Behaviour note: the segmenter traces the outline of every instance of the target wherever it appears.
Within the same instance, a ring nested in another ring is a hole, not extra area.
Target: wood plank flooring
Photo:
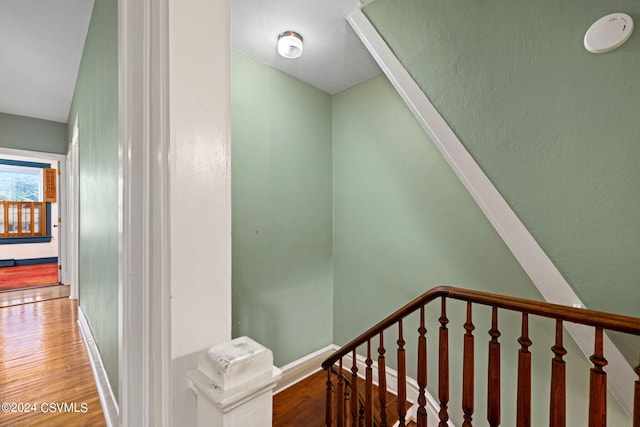
[[[0,403],[9,402],[9,409],[19,412],[7,412],[6,403],[0,412],[0,426],[59,427],[84,426],[105,426],[104,420],[90,365],[77,323],[77,301],[64,298],[0,308]]]
[[[54,285],[44,287],[30,288],[19,290],[6,291],[0,292],[0,307],[4,307],[41,301],[45,301],[50,299],[65,298],[69,297],[70,293],[70,286],[66,285]]]
[[[325,427],[326,372],[320,371],[284,390],[274,396],[273,411],[273,427]],[[388,423],[392,426],[398,419],[396,408],[396,396],[388,392],[387,399]],[[374,386],[374,399],[377,400],[378,390]]]
[[[37,286],[44,286],[58,283],[58,278],[59,268],[57,263],[48,263],[46,264],[25,265],[6,267],[0,267],[0,291],[16,289],[20,289]]]

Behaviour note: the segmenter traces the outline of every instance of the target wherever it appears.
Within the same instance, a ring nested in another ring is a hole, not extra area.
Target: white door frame
[[[66,261],[63,265],[63,283],[70,284],[70,299],[78,299],[79,295],[79,274],[78,270],[79,244],[79,169],[78,146],[79,143],[78,118],[77,114],[73,120],[72,135],[67,154],[67,180],[66,191],[67,195],[65,206],[65,221],[62,226],[65,231],[66,251],[64,251]]]
[[[51,226],[58,225],[58,265],[62,266],[62,270],[58,272],[58,281],[65,283],[67,271],[67,265],[68,257],[67,252],[66,237],[64,222],[66,219],[67,180],[66,173],[66,155],[51,153],[0,147],[0,155],[41,159],[53,162],[57,162],[57,166],[60,172],[58,179],[59,200],[58,205],[58,217],[62,218],[63,222],[57,222],[59,218],[51,218]]]
[[[170,333],[171,329],[169,247],[169,115],[168,93],[169,83],[168,0],[118,0],[119,116],[119,335],[119,421],[122,426],[170,426],[171,391],[170,386],[171,362]]]
[[[52,228],[55,223],[58,227],[58,263],[59,267],[58,276],[59,283],[67,284],[68,280],[68,243],[66,230],[67,212],[68,187],[67,180],[67,167],[66,156],[62,156],[62,159],[57,160],[58,176],[58,218],[52,218]]]

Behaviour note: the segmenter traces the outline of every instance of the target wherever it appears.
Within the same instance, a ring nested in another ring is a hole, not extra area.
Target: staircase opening
[[[532,394],[532,353],[529,349],[537,339],[529,333],[529,317],[547,318],[554,321],[554,343],[548,356],[551,362],[550,389],[548,417],[550,426],[567,426],[567,383],[563,325],[571,323],[589,326],[593,333],[593,353],[590,358],[588,401],[584,406],[589,427],[605,427],[607,423],[607,361],[603,346],[605,330],[615,331],[636,336],[640,335],[640,318],[636,318],[481,292],[449,287],[439,287],[431,290],[401,308],[337,351],[322,363],[326,376],[326,393],[325,420],[326,426],[360,425],[361,415],[365,425],[392,426],[388,418],[386,360],[389,354],[396,353],[397,383],[397,410],[400,427],[414,420],[421,427],[427,427],[429,410],[436,415],[440,426],[447,426],[451,419],[457,420],[457,425],[471,427],[477,405],[486,405],[486,419],[491,427],[499,426],[502,421],[501,405],[502,401],[501,387],[506,380],[516,382],[516,417],[505,423],[519,427],[540,426],[540,420],[532,424],[532,401],[537,397]],[[501,370],[502,346],[499,319],[504,311],[514,313],[521,319],[521,334],[517,341],[520,347],[517,351],[517,372],[505,372]],[[450,396],[451,373],[460,366],[450,366],[450,332],[449,322],[456,319],[464,331],[458,334],[462,340],[463,353],[461,370],[462,396],[459,407],[451,405]],[[407,359],[406,342],[417,340],[416,352],[418,395],[415,401],[415,413],[407,410],[405,403],[407,392]],[[476,337],[485,337],[475,329],[482,329],[489,326],[488,334],[488,354],[486,370],[486,391],[481,402],[476,402],[477,393],[475,372],[484,371],[484,366],[476,366],[476,351],[483,351],[476,344]],[[437,385],[431,388],[437,393],[437,404],[429,404],[427,387],[428,371],[427,340],[433,335],[428,346],[436,348]],[[633,427],[640,425],[640,363],[628,380],[629,392],[634,395]],[[448,301],[461,300],[466,306],[464,320],[450,318],[447,307]],[[479,325],[474,319],[474,312],[486,306],[491,310],[490,325]],[[360,386],[364,389],[365,403],[362,413],[354,400],[350,406],[344,403],[351,399],[351,390],[359,395]],[[374,361],[376,365],[380,400],[375,406],[372,397]],[[426,315],[437,318],[439,326],[435,332],[428,335]],[[414,314],[418,314],[418,328],[409,332],[405,323]],[[363,352],[366,366],[363,380],[357,357],[357,352]]]

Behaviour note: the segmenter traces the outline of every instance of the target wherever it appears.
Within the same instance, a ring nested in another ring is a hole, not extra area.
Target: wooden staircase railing
[[[450,287],[438,287],[430,290],[403,307],[337,351],[322,363],[322,368],[327,371],[326,426],[343,426],[388,427],[386,408],[387,392],[384,336],[392,326],[397,328],[397,356],[398,388],[397,409],[400,427],[407,426],[405,333],[402,320],[415,312],[419,312],[417,384],[419,389],[417,403],[417,427],[427,427],[427,331],[425,327],[425,306],[434,300],[441,299],[438,336],[438,373],[439,427],[446,427],[449,420],[449,342],[446,307],[447,299],[466,301],[466,320],[464,324],[462,380],[462,399],[463,427],[472,427],[474,408],[474,342],[472,314],[474,304],[492,307],[488,362],[487,401],[487,418],[489,426],[496,427],[501,424],[500,391],[500,331],[498,325],[498,310],[503,309],[521,313],[522,319],[518,355],[516,427],[531,427],[531,354],[528,349],[532,344],[528,330],[529,314],[555,319],[555,343],[552,348],[551,389],[549,427],[566,427],[566,384],[563,339],[563,322],[569,322],[594,327],[594,353],[591,357],[588,427],[606,427],[606,373],[603,368],[608,364],[603,349],[603,331],[611,330],[640,336],[640,318],[636,318],[518,298]],[[340,409],[346,391],[343,358],[352,354],[351,376],[348,387],[354,396],[364,395],[364,405],[359,405],[360,399],[352,399],[350,410],[339,410],[337,414],[333,414],[334,393]],[[377,351],[378,389],[378,412],[374,418],[373,392],[373,365],[372,342],[377,336],[379,344]],[[634,370],[638,377],[635,381],[633,427],[640,427],[640,364]],[[364,380],[359,378],[356,353],[360,346],[365,346],[366,355]],[[333,375],[337,377],[337,391],[334,391]],[[340,367],[335,371],[331,368],[336,364]]]
[[[354,378],[353,370],[340,370],[333,365],[331,372],[338,378],[342,378],[342,386],[340,380],[338,382],[338,394],[344,395],[344,400],[340,402],[335,402],[336,404],[332,409],[334,412],[333,417],[334,421],[350,427],[364,426],[365,412],[367,397],[363,388],[358,388],[357,370]],[[379,407],[377,412],[375,402],[368,401],[373,405],[372,418],[372,425],[375,427],[380,426],[381,422]],[[340,387],[345,387],[341,393]],[[353,424],[353,420],[359,421]]]

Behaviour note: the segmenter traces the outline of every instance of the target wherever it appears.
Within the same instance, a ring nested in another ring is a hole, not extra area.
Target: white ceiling
[[[267,65],[282,71],[330,94],[334,94],[379,74],[380,70],[344,18],[361,4],[356,0],[231,0],[232,20],[232,48]],[[0,0],[0,112],[62,122],[67,122],[81,57],[93,6],[93,0]],[[304,53],[299,59],[283,59],[276,52],[277,35],[286,30],[296,31],[304,37]]]
[[[67,122],[77,75],[93,5],[93,0],[0,0],[0,112],[44,119],[60,122]]]
[[[361,4],[358,0],[231,0],[231,43],[233,49],[263,63],[288,74],[330,94],[334,94],[379,74],[381,71],[345,18]],[[304,38],[304,52],[298,59],[286,59],[279,56],[276,50],[277,36],[284,31],[297,31]]]

